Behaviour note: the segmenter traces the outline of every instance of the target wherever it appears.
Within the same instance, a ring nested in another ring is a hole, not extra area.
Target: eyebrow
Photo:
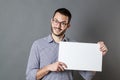
[[[60,22],[58,19],[54,18],[52,19],[55,19]],[[66,21],[60,21],[63,22],[68,22]]]

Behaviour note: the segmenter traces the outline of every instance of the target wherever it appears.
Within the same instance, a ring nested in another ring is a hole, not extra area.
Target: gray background
[[[34,40],[41,38],[48,35],[50,32],[50,20],[54,11],[58,8],[63,7],[68,8],[71,12],[73,16],[71,23],[71,27],[67,33],[67,36],[80,42],[96,42],[102,40],[105,42],[109,49],[109,50],[108,54],[104,57],[103,62],[103,71],[97,73],[93,80],[119,80],[120,78],[120,53],[119,55],[120,49],[120,36],[119,38],[120,31],[119,33],[120,27],[120,1],[118,0],[0,0],[0,80],[25,80],[25,73],[30,49],[32,44]],[[76,72],[74,73],[75,77],[76,75],[75,80],[79,80],[79,78],[80,78]]]

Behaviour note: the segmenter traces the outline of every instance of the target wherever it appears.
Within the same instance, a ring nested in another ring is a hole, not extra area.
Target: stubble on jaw
[[[63,31],[59,34],[54,33],[52,25],[51,28],[52,35],[53,33],[54,35],[59,37],[60,36],[64,35],[66,31],[66,30]]]

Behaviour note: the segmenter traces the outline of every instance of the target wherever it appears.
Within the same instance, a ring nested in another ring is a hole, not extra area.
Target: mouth
[[[62,30],[59,28],[54,28],[55,31],[60,32]]]
[[[56,27],[52,27],[52,33],[57,36],[61,36],[62,35],[66,32],[65,31],[61,29]]]

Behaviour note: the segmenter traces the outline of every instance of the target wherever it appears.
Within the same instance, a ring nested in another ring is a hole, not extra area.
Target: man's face
[[[67,29],[68,27],[69,29],[70,24],[68,22],[68,17],[59,13],[60,12],[57,12],[54,17],[55,18],[51,19],[51,27],[52,25],[51,29],[53,34],[57,36],[60,36],[64,34]]]

